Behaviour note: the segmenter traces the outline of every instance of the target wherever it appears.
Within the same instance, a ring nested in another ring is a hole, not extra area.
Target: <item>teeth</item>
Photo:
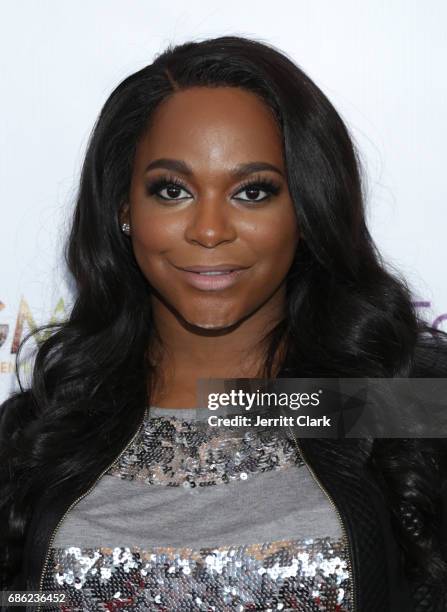
[[[227,274],[232,271],[227,270],[229,271],[215,271],[199,272],[199,274],[204,275],[218,275]]]

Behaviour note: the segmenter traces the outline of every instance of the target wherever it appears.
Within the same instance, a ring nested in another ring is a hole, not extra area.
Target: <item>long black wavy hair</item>
[[[66,322],[38,327],[51,333],[37,347],[30,386],[25,390],[20,380],[20,351],[32,333],[23,339],[17,355],[17,374],[21,390],[13,394],[1,407],[2,435],[0,459],[1,495],[0,576],[5,587],[19,570],[26,531],[34,501],[43,491],[69,484],[73,496],[84,491],[133,435],[149,402],[156,374],[147,348],[154,335],[149,284],[137,265],[129,239],[120,231],[119,212],[128,194],[136,144],[149,125],[156,106],[180,90],[193,86],[233,86],[254,92],[273,110],[282,133],[289,186],[302,236],[287,278],[287,308],[284,318],[265,339],[265,378],[270,377],[279,346],[287,345],[282,370],[292,377],[442,377],[447,370],[446,335],[418,318],[407,282],[384,264],[367,228],[359,160],[347,128],[329,100],[292,60],[273,46],[243,37],[227,36],[168,47],[154,62],[124,79],[108,97],[92,130],[83,165],[75,209],[65,255],[77,289],[73,308]],[[444,441],[432,439],[375,439],[369,460],[386,495],[408,573],[441,581],[447,578],[446,552],[441,550],[438,534],[441,512],[440,487],[447,468]]]

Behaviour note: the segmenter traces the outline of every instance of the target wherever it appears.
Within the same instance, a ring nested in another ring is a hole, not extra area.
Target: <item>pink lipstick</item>
[[[248,268],[232,264],[221,264],[213,266],[189,266],[180,268],[175,266],[182,274],[186,281],[192,286],[201,290],[209,290],[213,291],[225,289],[235,284],[243,273]]]

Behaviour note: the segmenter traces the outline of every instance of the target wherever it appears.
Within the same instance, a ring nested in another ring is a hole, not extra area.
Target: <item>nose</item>
[[[213,248],[223,242],[232,242],[236,237],[237,233],[233,217],[229,208],[221,198],[212,198],[208,197],[196,201],[195,206],[191,208],[191,214],[185,232],[185,237],[188,242],[194,243],[209,248]]]

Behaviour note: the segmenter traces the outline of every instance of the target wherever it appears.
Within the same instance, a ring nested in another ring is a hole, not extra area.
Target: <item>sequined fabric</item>
[[[51,549],[51,564],[54,568],[52,576],[48,576],[44,584],[44,591],[62,591],[67,594],[67,607],[45,609],[60,609],[73,612],[123,610],[130,612],[156,611],[173,612],[214,611],[218,612],[292,610],[307,612],[344,612],[350,610],[351,594],[346,552],[342,543],[327,538],[308,540],[289,540],[232,547],[203,548],[196,550],[185,548],[158,547],[144,551],[138,548],[86,549],[71,547],[64,549]]]
[[[147,423],[129,450],[121,457],[107,473],[131,480],[137,479],[148,484],[164,484],[168,486],[179,486],[190,487],[212,485],[246,478],[252,473],[289,468],[292,463],[299,466],[304,464],[298,453],[293,441],[274,432],[258,432],[246,431],[242,437],[236,437],[234,428],[213,428],[208,426],[206,422],[185,421],[176,417],[153,417],[147,419]]]
[[[61,610],[65,612],[103,611],[146,612],[190,612],[197,611],[216,612],[294,610],[305,612],[351,612],[351,582],[348,567],[348,553],[341,538],[336,537],[269,539],[267,532],[264,542],[230,544],[223,546],[174,547],[170,546],[123,546],[113,548],[64,546],[51,547],[43,584],[43,591],[66,593],[67,602],[58,606],[43,606],[42,610]],[[207,487],[226,487],[233,482],[262,477],[262,473],[274,470],[303,469],[304,463],[292,439],[274,432],[245,432],[241,435],[226,428],[210,428],[205,422],[189,421],[173,417],[148,417],[141,431],[130,446],[107,472],[108,476],[139,482],[141,486],[183,487],[185,491],[185,512],[187,512],[189,494],[198,495]]]

